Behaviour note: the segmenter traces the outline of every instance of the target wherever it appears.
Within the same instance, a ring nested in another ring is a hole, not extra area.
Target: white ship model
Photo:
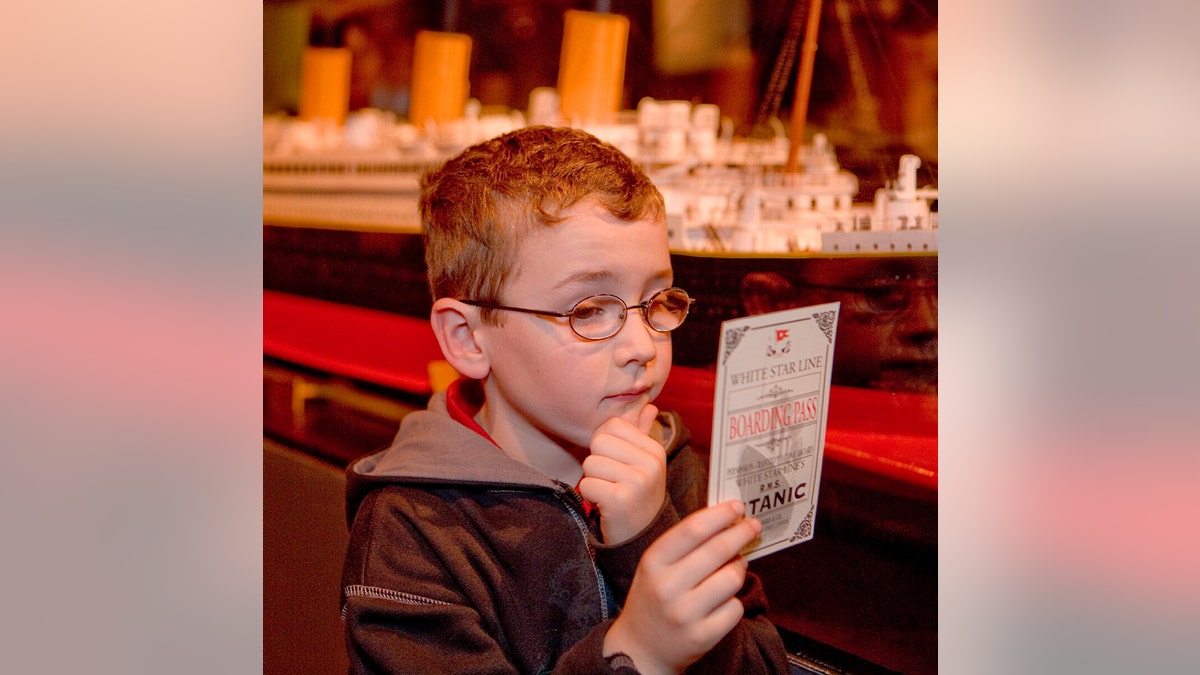
[[[636,111],[624,111],[614,124],[588,125],[557,118],[553,89],[533,92],[528,120],[522,113],[482,114],[478,102],[470,100],[462,120],[421,129],[380,110],[364,110],[351,113],[344,125],[279,117],[265,117],[263,143],[263,221],[275,224],[377,229],[420,232],[416,207],[420,174],[471,144],[529,124],[573,124],[613,143],[641,164],[665,196],[673,252],[855,255],[937,252],[937,188],[917,186],[918,157],[902,155],[896,181],[877,191],[873,203],[854,203],[859,179],[840,167],[833,148],[819,132],[801,151],[800,171],[784,171],[789,143],[781,123],[774,122],[775,136],[767,139],[733,138],[728,120],[722,121],[716,105],[642,99]]]
[[[673,134],[670,121],[661,128],[641,118],[642,108],[659,105],[645,100],[638,108],[643,141],[635,158],[642,159],[666,200],[672,249],[679,252],[756,253],[884,254],[937,251],[937,188],[917,188],[917,171],[921,160],[913,155],[901,156],[897,181],[877,191],[873,204],[854,204],[859,185],[857,177],[840,167],[834,151],[823,134],[815,134],[811,144],[801,147],[801,171],[784,171],[789,144],[781,124],[775,124],[776,134],[772,139],[730,139],[727,133],[718,134],[705,107],[696,105],[687,134],[688,150],[665,157],[660,139]],[[668,102],[667,106],[687,106],[687,102]],[[682,118],[682,109],[678,115],[664,115],[665,119]],[[656,121],[657,114],[645,116]]]

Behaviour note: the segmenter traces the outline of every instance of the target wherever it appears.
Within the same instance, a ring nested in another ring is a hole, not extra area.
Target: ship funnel
[[[907,198],[915,198],[916,188],[916,172],[921,163],[920,159],[914,155],[906,154],[900,158],[900,165],[897,192],[900,196]]]

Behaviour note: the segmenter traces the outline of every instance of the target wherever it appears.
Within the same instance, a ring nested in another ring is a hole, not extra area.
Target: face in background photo
[[[833,301],[841,301],[841,313],[837,332],[832,379],[834,384],[902,392],[937,394],[938,282],[936,257],[900,257],[896,258],[816,258],[804,261],[795,273],[751,272],[742,279],[740,292],[746,314],[758,314]]]

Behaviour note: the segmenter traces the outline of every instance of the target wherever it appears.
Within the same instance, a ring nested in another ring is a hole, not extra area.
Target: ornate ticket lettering
[[[747,514],[761,520],[764,532],[741,553],[751,560],[812,539],[825,437],[829,386],[840,303],[830,303],[723,321],[716,382],[708,501],[710,505],[737,498],[746,504]]]

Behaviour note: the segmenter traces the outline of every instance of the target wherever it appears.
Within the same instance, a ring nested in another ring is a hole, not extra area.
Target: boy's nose
[[[648,325],[641,311],[636,307],[629,310],[624,325],[614,338],[617,343],[617,356],[622,365],[632,362],[643,363],[650,361],[656,356],[657,352],[655,341],[655,336],[659,334]]]

